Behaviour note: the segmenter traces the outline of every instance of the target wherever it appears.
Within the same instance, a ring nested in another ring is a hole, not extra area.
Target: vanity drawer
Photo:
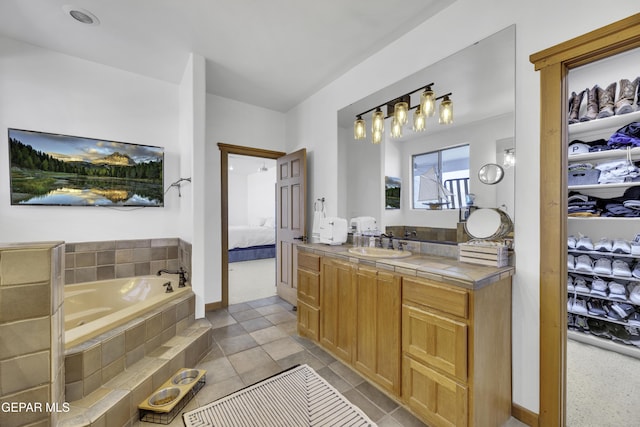
[[[468,292],[463,289],[455,288],[451,286],[448,287],[422,278],[407,277],[403,277],[403,302],[412,302],[463,318],[468,318],[469,312],[469,303]]]
[[[321,258],[319,255],[298,251],[298,268],[302,268],[310,270],[316,272],[320,272],[320,262]]]
[[[424,363],[439,369],[443,372],[450,375],[463,382],[467,382],[467,344],[468,328],[465,323],[424,311],[414,307],[403,305],[402,310],[402,327],[403,333],[402,340],[403,352]]]

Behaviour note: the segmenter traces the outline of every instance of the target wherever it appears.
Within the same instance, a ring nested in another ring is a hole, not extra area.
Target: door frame
[[[640,46],[640,14],[637,14],[531,55],[530,60],[540,72],[540,209],[540,284],[540,373],[538,426],[566,426],[566,356],[567,322],[566,296],[567,258],[566,244],[567,236],[567,145],[568,139],[567,118],[568,106],[567,77],[569,70]]]
[[[220,151],[221,179],[220,204],[221,208],[221,286],[222,290],[221,307],[227,307],[229,294],[228,289],[229,284],[228,261],[228,220],[229,216],[228,209],[228,173],[229,155],[234,154],[260,158],[277,159],[287,154],[282,152],[257,148],[233,145],[218,142],[218,146]]]

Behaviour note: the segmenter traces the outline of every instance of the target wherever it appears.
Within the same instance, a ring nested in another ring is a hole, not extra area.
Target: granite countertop
[[[314,243],[298,244],[300,250],[315,253],[319,255],[338,258],[355,263],[396,272],[403,275],[421,277],[470,289],[477,289],[515,274],[515,268],[511,266],[499,267],[493,267],[462,262],[455,258],[417,253],[408,257],[392,259],[386,258],[374,258],[356,255],[349,252],[350,245],[338,245],[334,246]]]

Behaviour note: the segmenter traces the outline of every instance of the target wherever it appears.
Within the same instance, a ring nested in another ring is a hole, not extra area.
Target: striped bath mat
[[[376,426],[359,408],[351,403],[312,369],[306,364],[288,370],[192,411],[183,413],[183,419],[186,427],[221,427],[236,426],[241,427],[254,426],[258,427],[307,426]]]

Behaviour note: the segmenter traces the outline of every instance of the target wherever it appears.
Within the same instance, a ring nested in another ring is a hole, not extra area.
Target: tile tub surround
[[[213,341],[210,321],[206,319],[198,319],[186,328],[145,356],[80,400],[69,401],[70,411],[60,415],[57,427],[87,427],[91,426],[110,427],[130,427],[138,422],[139,417],[138,404],[148,397],[159,387],[181,368],[198,366],[199,362],[211,351]],[[173,420],[182,422],[180,417]],[[143,423],[149,426],[158,425]]]
[[[182,267],[191,272],[191,244],[177,238],[152,238],[150,239],[103,241],[89,242],[67,243],[65,257],[65,284],[71,284],[94,281],[154,274],[161,269],[176,269]]]
[[[65,350],[65,378],[66,400],[72,402],[86,397],[124,371],[129,369],[142,359],[157,352],[164,344],[189,327],[195,321],[195,295],[190,290],[187,295],[168,302],[160,307],[83,343]]]
[[[7,427],[26,425],[56,425],[59,413],[44,410],[47,404],[55,404],[62,408],[64,401],[64,350],[63,295],[64,247],[63,242],[42,242],[44,243],[0,244],[0,409],[12,404],[29,403],[40,406],[43,410],[0,410],[0,426]]]

